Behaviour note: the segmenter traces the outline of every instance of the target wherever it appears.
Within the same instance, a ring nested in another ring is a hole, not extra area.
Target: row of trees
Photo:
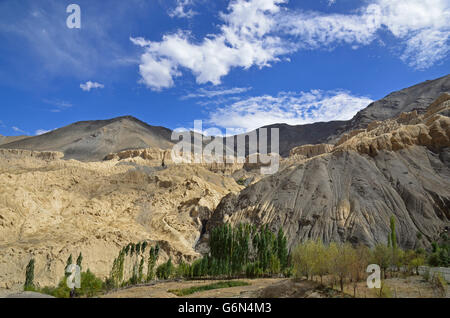
[[[283,273],[288,275],[289,269],[289,256],[287,246],[287,240],[281,228],[276,235],[269,230],[268,226],[258,227],[247,224],[241,224],[235,227],[228,225],[224,225],[214,228],[210,234],[209,243],[210,250],[209,254],[191,264],[180,263],[178,267],[172,269],[172,275],[187,278],[212,277],[259,277],[269,275],[274,275]]]
[[[166,262],[158,266],[153,275],[153,269],[157,260],[154,256],[149,258],[149,266],[147,280],[154,276],[159,279],[183,278],[188,279],[193,278],[222,277],[226,278],[237,277],[258,277],[282,274],[290,275],[291,270],[289,266],[289,256],[286,237],[281,229],[275,234],[269,230],[268,226],[264,226],[259,228],[246,224],[241,224],[235,227],[228,225],[219,226],[213,229],[210,235],[209,242],[210,251],[208,255],[189,264],[182,261],[176,267],[173,263],[171,258]]]
[[[34,282],[35,259],[30,260],[26,268],[26,277],[24,287],[24,291],[34,291],[54,296],[60,298],[67,298],[72,296],[71,291],[67,285],[67,279],[70,274],[66,271],[68,267],[73,264],[73,258],[71,254],[67,259],[63,277],[56,287],[39,287]],[[103,290],[103,281],[97,277],[88,269],[84,272],[81,271],[83,259],[82,253],[80,253],[75,263],[79,266],[81,274],[81,287],[75,291],[77,296],[93,297]]]
[[[112,288],[116,288],[121,286],[134,285],[141,283],[148,282],[155,278],[155,269],[159,254],[160,249],[158,245],[150,247],[148,251],[148,255],[145,253],[149,244],[145,242],[134,244],[136,243],[130,243],[121,249],[118,256],[114,261],[108,278],[105,283],[108,289]],[[146,268],[146,274],[145,271],[145,266]]]
[[[328,245],[323,244],[321,240],[313,241],[311,240],[300,244],[295,248],[292,254],[292,259],[295,276],[299,278],[305,277],[309,279],[319,278],[322,283],[324,275],[330,277],[331,286],[339,285],[342,292],[344,289],[344,285],[348,283],[352,284],[354,291],[356,294],[357,283],[367,278],[366,268],[370,264],[375,264],[379,265],[384,279],[389,275],[397,275],[401,272],[407,275],[418,274],[418,267],[426,264],[427,256],[425,250],[403,250],[398,247],[395,226],[395,219],[392,217],[390,221],[390,226],[391,230],[388,237],[388,245],[380,244],[371,249],[363,245],[353,246],[349,243],[331,243]]]
[[[417,273],[418,267],[424,265],[426,260],[425,254],[418,251],[395,249],[382,244],[378,245],[371,249],[363,245],[360,245],[355,247],[348,243],[330,243],[328,246],[319,241],[308,241],[300,244],[294,249],[292,257],[294,268],[294,273],[297,278],[301,278],[305,277],[311,280],[320,280],[323,284],[323,277],[329,277],[332,286],[338,285],[342,292],[346,283],[351,283],[356,294],[357,283],[367,278],[366,268],[370,264],[376,264],[380,266],[382,273],[382,278],[386,278],[388,274],[393,275],[397,275],[401,269],[403,273],[408,274]]]
[[[290,256],[287,246],[287,240],[282,229],[275,233],[270,230],[268,226],[257,227],[249,224],[241,224],[235,227],[228,225],[218,226],[211,231],[209,241],[210,253],[188,265],[182,261],[176,267],[170,259],[157,267],[160,251],[159,245],[149,247],[148,242],[130,243],[122,248],[114,261],[108,278],[103,282],[97,278],[88,270],[82,273],[82,286],[85,294],[90,295],[97,291],[148,282],[155,279],[166,280],[172,278],[203,278],[212,277],[216,278],[247,277],[251,278],[278,275],[290,276],[292,272],[298,277],[323,281],[324,276],[331,277],[332,286],[338,285],[342,292],[346,283],[352,283],[355,293],[357,283],[367,277],[366,269],[369,264],[379,264],[383,278],[403,272],[409,274],[418,273],[418,267],[428,262],[432,266],[449,266],[448,251],[448,238],[444,238],[440,243],[433,243],[431,254],[427,256],[425,250],[403,250],[398,247],[395,226],[395,220],[392,216],[390,223],[391,228],[387,245],[380,244],[371,249],[365,246],[353,246],[348,243],[333,243],[326,245],[319,241],[307,241],[298,245]],[[34,274],[35,260],[31,259],[26,269],[25,290],[36,290],[34,283]],[[67,272],[57,287],[52,289],[47,288],[47,293],[62,297],[68,295],[69,290],[66,285]],[[75,262],[82,269],[83,257],[81,252]],[[65,268],[73,263],[72,255],[69,255]]]

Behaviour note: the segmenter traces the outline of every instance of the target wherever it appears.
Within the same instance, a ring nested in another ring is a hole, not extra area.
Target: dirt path
[[[102,296],[105,298],[178,298],[177,296],[169,292],[168,290],[188,288],[194,286],[208,285],[219,281],[221,280],[210,280],[206,281],[187,281],[162,283],[151,286],[147,286],[135,287],[118,291]],[[256,279],[252,280],[248,279],[244,279],[239,281],[245,281],[249,283],[249,286],[243,286],[219,289],[195,293],[183,298],[227,298],[250,297],[255,292],[263,289],[269,286],[280,282],[287,279]]]

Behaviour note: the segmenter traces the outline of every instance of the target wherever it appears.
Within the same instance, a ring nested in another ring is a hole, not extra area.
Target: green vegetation
[[[447,234],[441,234],[440,242],[432,242],[432,249],[431,253],[428,258],[428,262],[430,266],[439,267],[450,267],[450,240]]]
[[[104,284],[102,280],[95,276],[89,269],[85,272],[81,272],[81,288],[75,290],[75,297],[93,297],[103,293],[104,289]],[[70,298],[70,290],[66,282],[67,278],[65,276],[60,282],[57,287],[52,287],[34,288],[33,291],[34,291],[50,295],[59,298]]]
[[[159,278],[157,279],[166,280],[172,277],[174,272],[175,272],[175,268],[172,262],[171,258],[169,258],[169,259],[166,263],[162,264],[158,267],[156,271],[156,276]]]
[[[74,263],[73,262],[72,254],[71,253],[66,262],[66,265],[64,269],[64,274],[67,278],[69,275],[68,271],[67,273],[67,268]]]
[[[151,247],[149,252],[148,263],[147,274],[147,278],[146,280],[147,282],[153,280],[155,277],[155,270],[156,263],[159,257],[159,247],[157,244],[156,247]]]
[[[189,288],[182,289],[176,290],[169,290],[169,291],[177,296],[181,297],[193,294],[199,292],[210,290],[227,288],[234,287],[242,286],[246,286],[250,285],[249,283],[242,281],[222,281],[224,282],[219,282],[207,285],[194,286]]]
[[[32,291],[34,288],[34,274],[35,260],[33,259],[31,259],[28,264],[26,268],[26,277],[24,286],[24,290],[27,291]]]
[[[390,237],[390,241],[392,245],[392,247],[395,251],[397,248],[397,242],[395,226],[395,220],[394,216],[391,216],[390,223],[391,232]]]
[[[83,257],[81,251],[78,257],[76,262],[77,266],[79,266],[81,272],[82,270],[82,265]]]
[[[150,248],[148,257],[144,256],[149,243],[144,241],[136,244],[130,243],[119,251],[119,254],[113,262],[109,277],[105,280],[105,288],[108,290],[121,287],[134,285],[151,281],[156,277],[155,269],[157,261],[159,257],[159,245]],[[132,274],[127,277],[127,273],[131,273]],[[147,273],[145,273],[145,268],[147,268]],[[145,264],[147,260],[147,265]]]
[[[345,284],[352,284],[355,296],[356,294],[357,283],[367,278],[365,271],[369,264],[378,264],[382,272],[382,278],[393,277],[400,275],[409,275],[418,274],[418,268],[427,263],[427,256],[425,250],[421,249],[413,250],[403,250],[398,247],[395,226],[395,220],[393,216],[390,220],[390,232],[387,245],[379,244],[371,249],[365,246],[353,246],[348,243],[333,243],[326,245],[319,241],[307,241],[300,244],[293,250],[292,259],[294,274],[297,278],[304,278],[312,280],[319,277],[321,282],[324,275],[331,277],[330,283],[332,288],[336,286],[343,292]],[[444,235],[440,244],[432,243],[432,251],[428,258],[429,266],[448,266],[448,238]],[[390,289],[382,284],[383,288],[378,293],[378,297],[389,297]],[[435,282],[438,286],[443,281],[436,277]]]
[[[278,236],[271,232],[267,226],[259,228],[246,224],[241,224],[234,228],[230,225],[219,226],[213,229],[210,235],[209,243],[210,247],[210,253],[189,266],[183,265],[183,269],[179,271],[183,277],[188,278],[211,277],[259,277],[277,275],[284,273],[285,275],[290,272],[288,266],[288,258],[287,241],[282,230],[278,231]]]
[[[417,273],[417,268],[425,263],[425,257],[422,251],[404,251],[398,248],[394,249],[390,248],[383,244],[376,245],[372,250],[363,245],[353,246],[348,243],[333,243],[326,245],[319,241],[309,241],[299,244],[293,251],[292,259],[295,277],[312,280],[320,278],[320,282],[323,282],[322,278],[326,275],[331,277],[330,284],[333,289],[336,285],[343,293],[345,284],[351,284],[355,295],[358,282],[365,280],[367,278],[366,269],[369,264],[378,264],[382,272],[382,278],[397,276],[401,273],[408,275]],[[388,291],[386,287],[384,296],[386,298]]]
[[[205,278],[226,279],[243,277],[250,278],[281,276],[303,278],[320,281],[323,285],[325,275],[327,279],[326,283],[343,291],[346,284],[351,284],[355,296],[358,282],[367,278],[366,267],[370,264],[379,264],[383,278],[390,276],[418,274],[418,268],[427,263],[432,266],[449,266],[449,240],[446,234],[442,235],[439,242],[434,242],[428,255],[424,249],[404,250],[398,248],[394,216],[390,220],[390,232],[388,236],[388,244],[379,244],[371,249],[363,245],[354,246],[349,243],[339,243],[323,244],[321,240],[303,242],[294,248],[291,255],[287,247],[287,239],[282,229],[272,232],[267,225],[260,227],[247,224],[241,224],[235,227],[228,225],[218,226],[211,231],[209,239],[210,250],[208,254],[190,264],[181,261],[175,266],[171,258],[158,266],[160,246],[149,246],[148,242],[130,243],[122,248],[113,262],[109,276],[104,282],[95,276],[89,269],[81,274],[81,288],[75,290],[77,297],[91,297],[112,289],[146,283],[156,280]],[[68,275],[66,271],[58,286],[39,288],[34,285],[34,272],[35,262],[32,258],[27,265],[24,290],[37,291],[59,297],[70,297],[70,291],[66,283]],[[222,282],[217,284],[195,287],[188,290],[174,291],[183,295],[203,290],[229,287],[237,282]],[[429,277],[430,282],[442,289],[445,281],[437,277]],[[390,291],[386,285],[379,293],[379,297],[389,297]],[[83,257],[80,253],[75,263],[82,268]],[[72,254],[67,258],[66,267],[73,263]]]

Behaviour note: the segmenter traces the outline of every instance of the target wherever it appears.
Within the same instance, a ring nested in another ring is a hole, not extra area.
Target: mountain
[[[77,122],[68,126],[61,128],[39,136],[31,137],[1,145],[0,148],[13,149],[20,149],[36,151],[56,151],[64,153],[64,159],[74,159],[82,161],[98,161],[103,160],[106,155],[130,149],[151,148],[170,149],[173,145],[170,140],[172,131],[166,128],[151,126],[131,116],[127,116],[106,120]]]
[[[7,144],[15,141],[22,140],[22,139],[29,138],[28,136],[4,136],[0,135],[0,145]]]
[[[263,127],[267,129],[268,143],[269,150],[271,143],[271,129],[275,128],[279,128],[279,152],[282,157],[288,157],[291,150],[298,146],[309,144],[316,144],[322,140],[326,140],[329,136],[334,134],[339,128],[343,128],[347,122],[343,121],[332,121],[330,122],[321,122],[310,124],[293,126],[286,124],[276,124]],[[234,138],[234,144],[237,145],[237,136],[227,138]],[[258,129],[249,133],[256,133],[259,137],[259,129]],[[249,154],[248,144],[246,144],[246,154]]]
[[[279,172],[249,186],[237,194],[228,194],[217,207],[207,225],[207,233],[218,224],[227,223],[237,224],[243,222],[258,225],[268,224],[273,230],[284,229],[291,247],[304,240],[321,238],[326,243],[333,241],[348,241],[372,246],[379,243],[387,244],[390,217],[394,216],[397,221],[397,234],[400,246],[407,248],[424,247],[450,229],[450,116],[450,94],[444,94],[420,114],[416,111],[402,114],[394,118],[370,124],[367,129],[358,130],[339,141],[335,146],[329,145],[323,146],[321,151],[309,158],[298,154],[310,152],[298,148]],[[418,239],[419,233],[424,238]]]
[[[434,80],[429,80],[407,88],[394,92],[379,100],[374,102],[367,107],[356,114],[351,120],[347,122],[326,139],[319,140],[319,142],[323,142],[332,140],[336,141],[342,133],[358,129],[366,128],[368,124],[374,121],[380,121],[395,117],[404,112],[410,112],[416,110],[422,114],[428,106],[441,95],[446,92],[450,93],[450,74]]]
[[[43,135],[10,142],[0,148],[0,295],[23,288],[25,269],[30,258],[36,258],[35,282],[42,286],[59,284],[69,254],[75,256],[82,252],[84,265],[104,280],[109,274],[114,260],[123,246],[144,241],[161,246],[161,262],[168,260],[190,262],[199,257],[211,229],[218,224],[248,222],[258,225],[267,224],[273,230],[283,228],[288,238],[289,248],[306,239],[321,238],[324,242],[347,241],[369,245],[386,244],[391,216],[395,216],[399,247],[426,247],[441,234],[450,229],[450,95],[444,94],[425,109],[401,114],[385,120],[372,122],[366,128],[344,131],[334,144],[316,144],[341,126],[342,122],[322,123],[300,126],[274,125],[280,129],[281,150],[285,155],[276,174],[269,176],[261,175],[257,164],[174,164],[171,160],[171,130],[150,126],[132,117],[122,117],[109,120],[79,122]],[[133,266],[127,266],[127,274],[131,274]]]
[[[382,121],[397,116],[403,112],[409,112],[415,110],[421,113],[435,100],[444,93],[450,92],[450,75],[433,80],[424,82],[392,93],[381,99],[371,104],[366,108],[359,112],[350,121],[334,121],[292,126],[285,124],[277,124],[266,126],[269,133],[271,128],[279,128],[280,140],[280,155],[284,157],[289,156],[291,150],[296,147],[308,144],[330,143],[335,144],[343,134],[353,130],[366,128],[368,124],[374,121]],[[259,129],[254,131],[259,135]]]
[[[15,139],[10,139],[16,137],[0,137],[0,148],[21,149],[36,151],[59,151],[65,154],[64,159],[75,159],[83,161],[95,161],[102,160],[109,154],[134,149],[140,149],[153,147],[167,149],[172,147],[171,136],[172,131],[168,128],[151,126],[131,116],[127,116],[107,120],[79,122],[53,131],[40,136]],[[402,112],[416,110],[421,114],[429,104],[443,93],[450,92],[450,74],[439,79],[424,82],[390,94],[384,98],[371,104],[365,109],[359,112],[352,120],[325,122],[293,126],[285,124],[276,124],[264,127],[268,129],[269,145],[270,150],[270,128],[278,128],[280,137],[280,155],[287,158],[293,148],[307,144],[336,143],[342,135],[352,130],[364,128],[371,122],[384,120],[398,115]],[[250,154],[248,144],[246,144],[246,155]],[[233,136],[235,146],[236,151],[237,136]],[[255,134],[259,135],[259,129],[257,129]]]

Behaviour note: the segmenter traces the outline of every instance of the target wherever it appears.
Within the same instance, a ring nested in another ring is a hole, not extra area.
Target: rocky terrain
[[[201,166],[173,165],[161,166],[161,158],[155,159],[157,155],[165,154],[163,150],[154,150],[155,157],[150,156],[148,150],[146,158],[138,157],[119,159],[124,155],[112,156],[108,161],[87,163],[73,160],[62,160],[64,154],[55,152],[32,152],[24,150],[0,150],[0,288],[7,288],[11,293],[21,287],[24,279],[24,269],[31,256],[36,259],[36,280],[41,286],[57,284],[64,272],[65,262],[70,254],[77,255],[82,251],[85,265],[102,278],[106,277],[119,250],[128,243],[145,241],[154,244],[158,241],[162,249],[162,262],[170,255],[176,260],[191,261],[200,255],[193,248],[201,234],[204,220],[209,218],[211,213],[224,195],[242,189],[231,177],[213,172]]]
[[[292,158],[287,159],[282,170],[247,187],[238,194],[230,194],[222,200],[207,225],[208,231],[218,224],[248,222],[259,225],[268,224],[274,230],[282,227],[287,234],[291,248],[301,240],[321,238],[324,242],[337,241],[348,241],[372,246],[378,243],[386,243],[389,231],[389,219],[393,214],[398,221],[397,229],[400,246],[407,248],[418,247],[435,239],[450,226],[450,152],[450,94],[444,94],[427,108],[421,116],[417,112],[403,113],[395,118],[371,123],[368,128],[344,135],[334,147],[328,145],[302,146],[291,151]],[[416,239],[419,232],[423,235],[423,240]]]
[[[150,126],[132,117],[122,117],[110,120],[81,122],[35,137],[0,137],[0,295],[15,293],[23,286],[25,268],[31,257],[36,259],[35,281],[41,286],[57,284],[64,272],[65,262],[70,254],[83,253],[85,265],[102,278],[106,277],[119,250],[130,242],[158,243],[162,249],[161,263],[171,256],[176,263],[180,260],[191,261],[203,253],[209,230],[218,224],[248,222],[258,225],[267,224],[274,230],[283,227],[291,247],[301,240],[318,237],[325,241],[348,241],[372,246],[377,243],[386,243],[390,216],[395,215],[400,246],[409,248],[426,245],[450,226],[450,95],[440,93],[448,88],[449,76],[392,94],[371,106],[372,110],[358,114],[350,126],[345,122],[318,123],[304,126],[274,125],[280,128],[280,148],[282,157],[279,172],[269,177],[260,174],[261,163],[246,163],[173,164],[171,157],[171,131],[165,128]],[[417,239],[417,233],[422,233],[422,240]]]

